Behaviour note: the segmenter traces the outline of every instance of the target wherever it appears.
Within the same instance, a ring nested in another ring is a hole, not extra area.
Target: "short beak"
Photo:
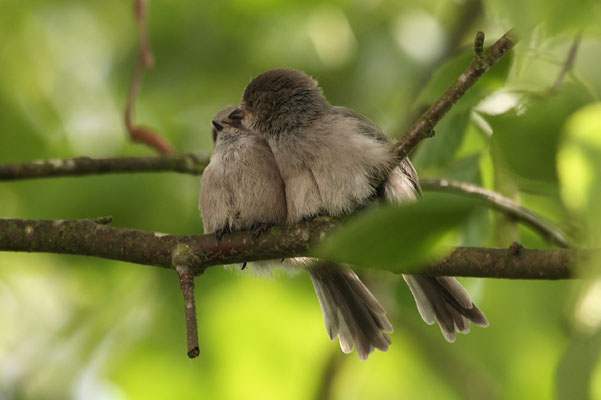
[[[224,126],[223,124],[213,119],[212,124],[218,133],[219,132],[222,130],[223,130]]]
[[[243,119],[244,115],[243,111],[237,108],[229,114],[228,118],[232,120],[239,120]]]

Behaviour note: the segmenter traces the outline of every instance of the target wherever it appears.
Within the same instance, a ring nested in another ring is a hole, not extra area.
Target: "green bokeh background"
[[[91,258],[38,254],[0,253],[0,399],[304,399],[325,396],[334,399],[495,399],[601,398],[600,334],[601,294],[598,262],[591,262],[588,281],[550,282],[462,279],[492,324],[486,329],[477,328],[451,345],[444,341],[437,327],[422,323],[406,285],[396,274],[364,268],[363,276],[388,311],[396,330],[388,353],[375,352],[366,363],[341,354],[338,344],[328,340],[318,303],[306,274],[265,279],[213,267],[195,281],[201,352],[196,360],[187,359],[183,305],[177,278],[172,271]],[[436,99],[470,61],[471,43],[477,29],[486,32],[489,44],[514,25],[522,39],[515,51],[486,75],[437,127],[437,135],[423,143],[413,157],[420,176],[461,179],[504,193],[549,218],[567,231],[575,245],[598,247],[601,197],[601,38],[599,1],[519,1],[369,0],[310,1],[292,0],[153,1],[149,10],[150,39],[157,65],[145,75],[136,110],[137,120],[157,129],[181,152],[211,150],[209,121],[222,106],[238,102],[244,87],[254,75],[273,67],[299,68],[317,77],[331,103],[352,108],[376,121],[390,136],[400,136],[422,107]],[[153,155],[152,149],[127,141],[121,117],[136,56],[137,32],[130,1],[4,0],[0,2],[0,163],[83,156]],[[200,233],[202,225],[197,209],[198,177],[165,173],[32,180],[0,184],[0,218],[62,219],[112,215],[116,226],[180,234]],[[439,241],[447,245],[506,246],[516,239],[532,249],[550,247],[538,235],[485,209],[478,209],[447,229]],[[556,94],[545,95],[556,79],[577,33],[583,32],[575,65]],[[403,243],[385,242],[399,251],[417,247],[406,233]],[[434,228],[439,221],[425,213],[423,224]],[[383,230],[388,236],[412,226],[398,226]]]

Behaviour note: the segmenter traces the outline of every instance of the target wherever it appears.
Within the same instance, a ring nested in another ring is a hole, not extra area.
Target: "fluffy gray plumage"
[[[345,215],[367,204],[378,194],[393,203],[416,201],[420,192],[417,174],[408,159],[396,166],[391,141],[367,118],[349,109],[329,105],[315,80],[300,71],[285,69],[276,69],[262,73],[251,81],[244,92],[241,104],[230,116],[262,136],[268,143],[285,184],[287,208],[287,222],[291,224],[321,214],[336,216]],[[365,359],[374,348],[386,351],[389,341],[384,333],[392,329],[378,302],[350,269],[327,264],[327,272],[319,272],[319,264],[309,268],[322,309],[330,338],[340,337],[341,348],[347,353],[355,345],[360,358]],[[437,278],[417,276],[404,276],[416,301],[421,316],[428,324],[438,321],[445,338],[454,342],[456,331],[467,333],[469,329],[468,319],[482,327],[488,324],[484,315],[473,303],[465,290],[454,278]],[[384,177],[388,177],[383,185],[377,187]],[[338,274],[349,277],[346,281]]]
[[[330,106],[315,81],[307,75],[299,71],[283,69],[269,70],[258,76],[247,87],[242,98],[243,124],[261,134],[268,142],[285,183],[288,209],[288,223],[292,223],[321,214],[337,217],[348,213],[365,204],[376,192],[376,186],[394,167],[394,155],[389,141],[371,121],[349,109]]]
[[[213,136],[215,140],[215,147],[209,163],[202,175],[199,202],[205,233],[234,231],[251,229],[260,224],[284,224],[286,220],[286,205],[284,184],[270,149],[264,140],[244,127],[237,126],[226,119],[235,107],[229,106],[219,112],[213,120]]]

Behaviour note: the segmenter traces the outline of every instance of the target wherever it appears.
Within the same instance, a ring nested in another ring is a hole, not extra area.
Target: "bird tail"
[[[470,321],[478,326],[487,327],[489,323],[485,315],[473,302],[469,294],[454,277],[433,277],[417,275],[403,275],[414,297],[419,312],[423,320],[430,325],[437,321],[445,339],[450,342],[455,342],[456,332],[467,334],[470,330]]]
[[[456,332],[466,333],[470,331],[470,321],[479,326],[488,327],[488,321],[482,311],[473,303],[469,294],[454,277],[432,277],[417,275],[403,275],[415,299],[419,313],[424,321],[428,324],[438,322],[443,335],[448,342],[455,342]],[[383,187],[384,191],[383,195],[390,202],[396,204],[402,204],[416,201],[421,193],[418,176],[409,159],[405,158],[389,176]]]
[[[326,261],[319,260],[307,268],[312,280],[323,314],[327,331],[331,341],[338,337],[342,351],[349,354],[355,346],[358,355],[361,360],[366,360],[375,348],[385,352],[391,343],[390,338],[385,334],[393,331],[392,325],[386,316],[386,312],[375,297],[350,268],[345,266]]]

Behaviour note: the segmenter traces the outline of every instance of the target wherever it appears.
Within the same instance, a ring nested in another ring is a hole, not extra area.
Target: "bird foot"
[[[222,236],[226,233],[230,233],[232,231],[227,226],[216,230],[214,234],[217,241],[221,240]]]
[[[261,235],[269,230],[273,225],[274,224],[260,223],[256,223],[258,224],[253,224],[251,228],[252,232],[252,239],[254,240],[258,239]]]

